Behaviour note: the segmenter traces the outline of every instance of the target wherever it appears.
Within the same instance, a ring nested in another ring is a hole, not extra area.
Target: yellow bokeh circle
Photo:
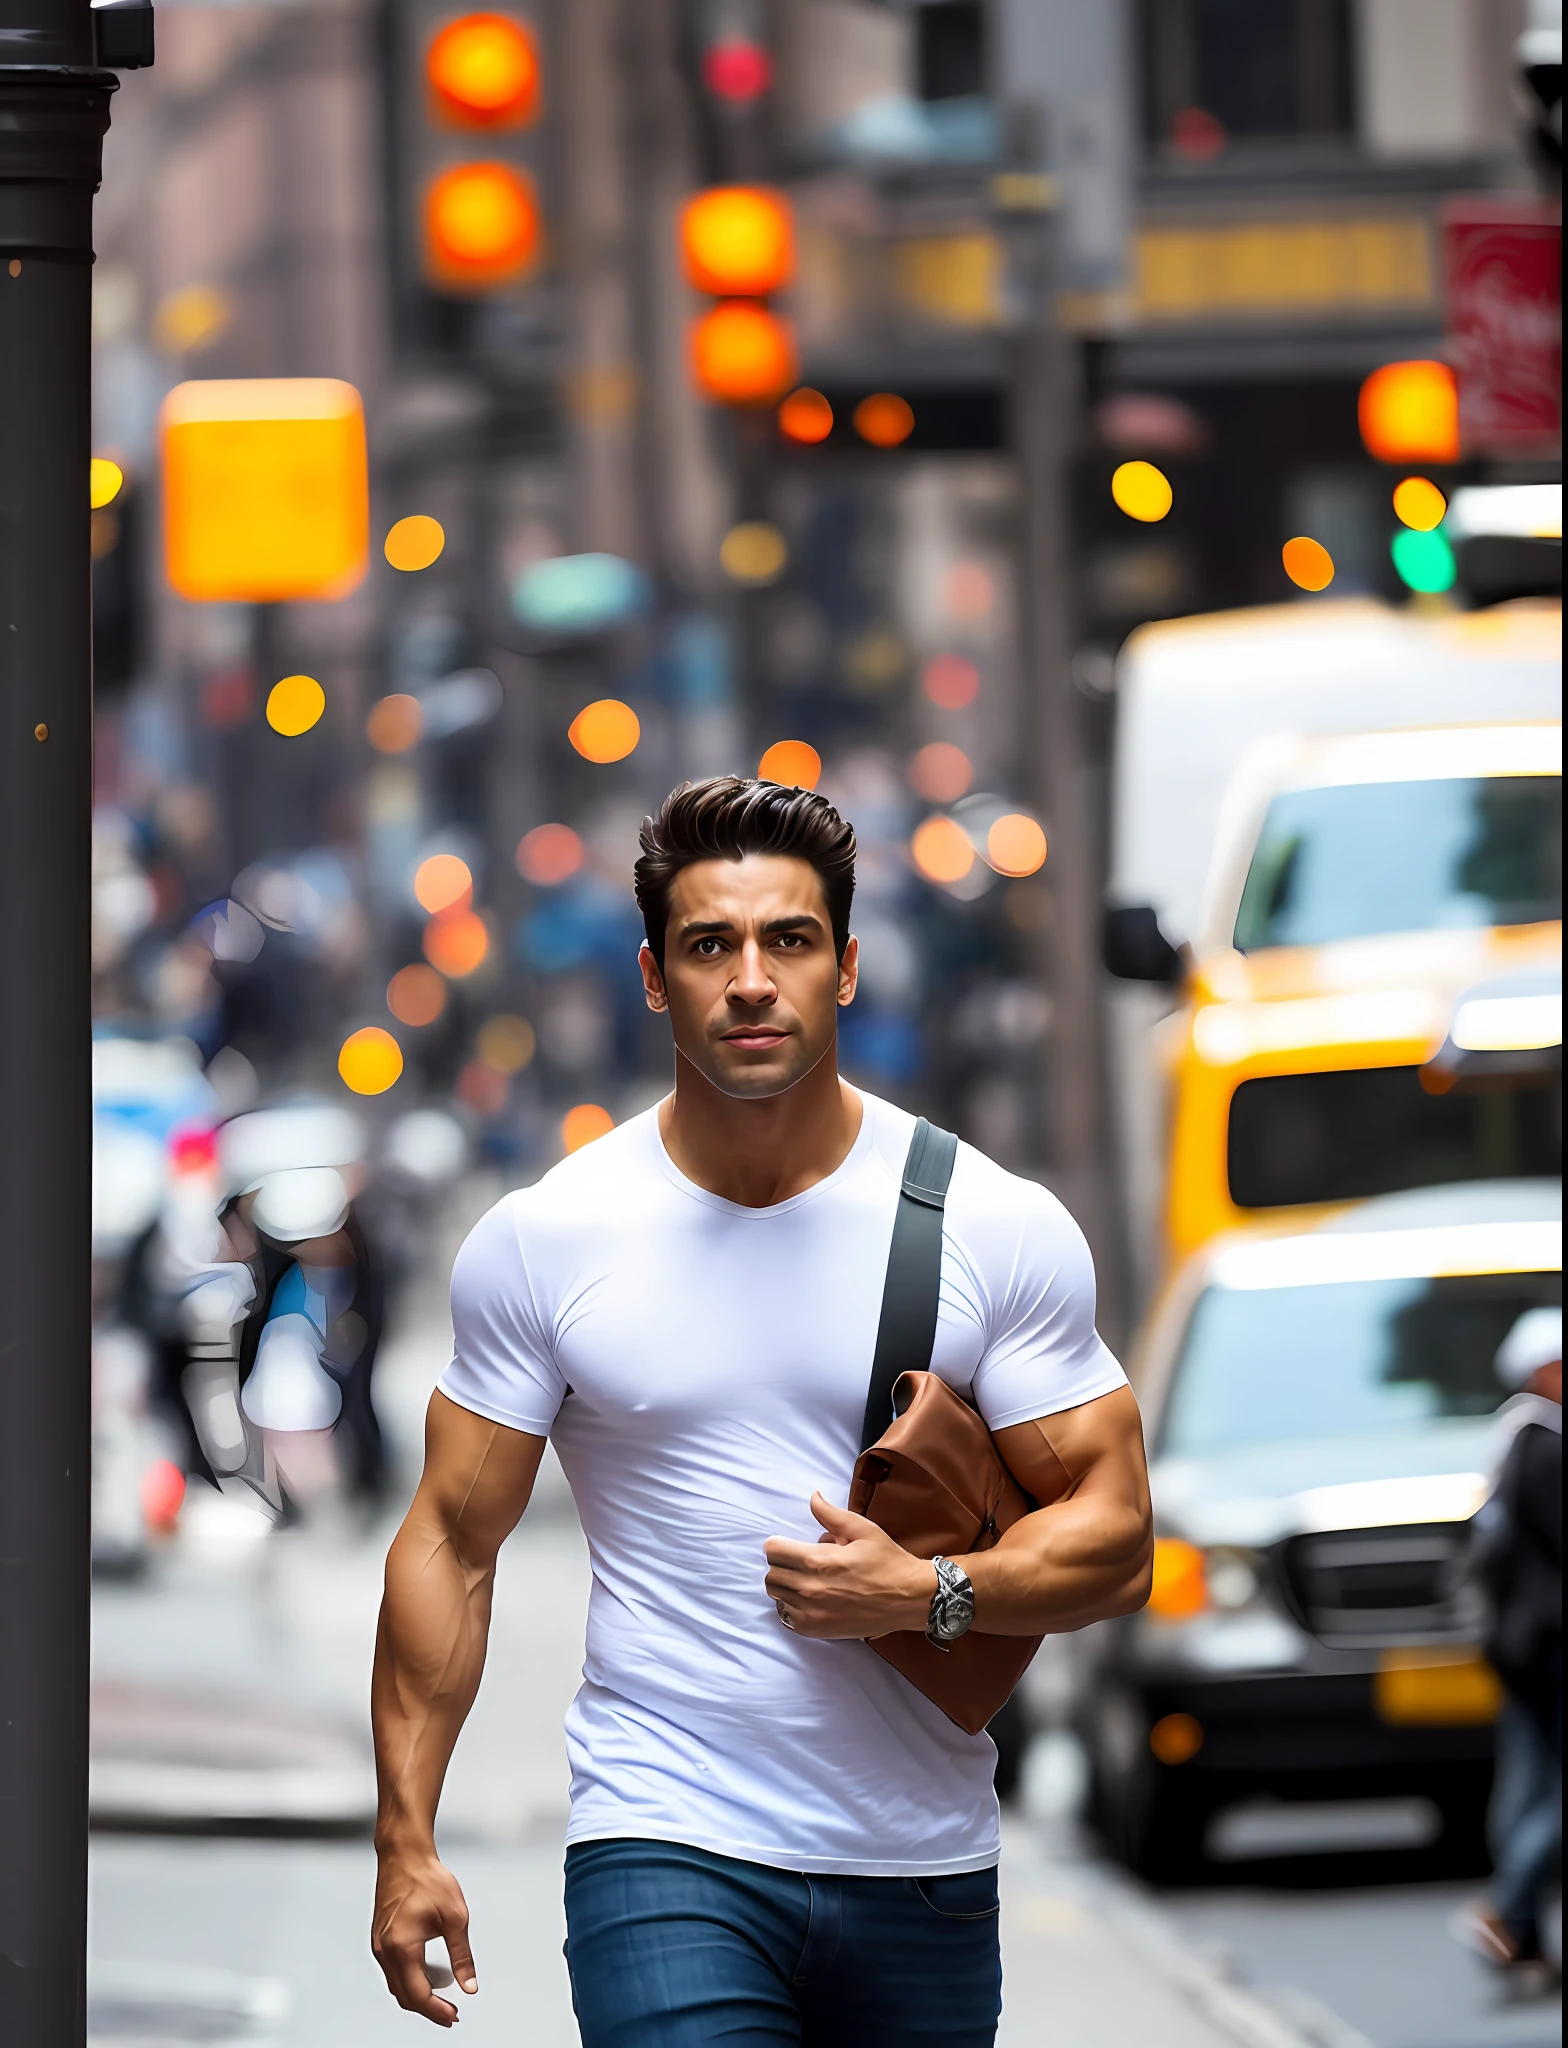
[[[1427,478],[1410,475],[1394,488],[1392,503],[1396,515],[1406,527],[1422,532],[1434,530],[1442,521],[1447,511],[1447,501],[1443,492]]]
[[[282,678],[269,692],[266,708],[267,723],[283,736],[298,736],[312,729],[322,717],[326,702],[324,690],[314,678],[301,674]]]
[[[381,1027],[367,1026],[350,1034],[341,1047],[338,1059],[338,1071],[345,1084],[358,1095],[374,1095],[383,1093],[394,1085],[403,1071],[403,1055],[395,1038]]]
[[[1286,542],[1282,550],[1282,559],[1286,574],[1297,587],[1315,593],[1327,588],[1334,578],[1335,566],[1328,550],[1319,541],[1307,536],[1296,536]]]
[[[90,509],[99,510],[109,505],[119,493],[124,483],[124,473],[119,464],[108,458],[94,456],[90,463]]]
[[[750,586],[761,586],[773,582],[783,572],[788,560],[788,548],[784,536],[777,527],[766,521],[745,521],[731,528],[720,545],[720,563],[725,572],[733,581]]]
[[[636,749],[640,739],[640,721],[631,707],[620,700],[608,698],[594,701],[578,713],[568,730],[569,741],[579,755],[596,764],[614,763],[627,757]]]
[[[1135,460],[1121,464],[1113,473],[1111,484],[1113,500],[1123,513],[1139,522],[1153,523],[1163,519],[1170,511],[1173,501],[1172,487],[1163,472],[1147,461]]]
[[[521,1071],[532,1061],[536,1048],[536,1037],[533,1027],[525,1017],[504,1012],[488,1018],[477,1033],[476,1054],[484,1065],[499,1073],[508,1075]]]
[[[393,568],[405,572],[419,571],[433,564],[443,552],[445,541],[444,529],[437,520],[427,515],[415,514],[397,520],[387,534],[384,545],[384,555]]]

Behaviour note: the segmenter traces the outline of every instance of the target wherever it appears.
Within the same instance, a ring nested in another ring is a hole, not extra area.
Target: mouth
[[[739,1028],[723,1034],[722,1042],[742,1050],[770,1051],[785,1043],[790,1034],[786,1031],[760,1025]]]

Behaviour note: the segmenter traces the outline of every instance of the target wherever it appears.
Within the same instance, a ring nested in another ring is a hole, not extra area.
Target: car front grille
[[[1462,1572],[1468,1524],[1439,1524],[1340,1531],[1296,1538],[1285,1546],[1283,1561],[1285,1584],[1300,1621],[1325,1644],[1347,1648],[1474,1638],[1480,1619],[1478,1603]]]

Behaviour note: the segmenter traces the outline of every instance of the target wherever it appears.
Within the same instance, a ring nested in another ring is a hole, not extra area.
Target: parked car
[[[1287,1802],[1422,1801],[1438,1857],[1460,1866],[1478,1860],[1499,1687],[1477,1651],[1479,1616],[1462,1567],[1469,1521],[1485,1495],[1493,1412],[1505,1394],[1492,1371],[1496,1348],[1522,1310],[1561,1298],[1561,1185],[1529,1179],[1433,1188],[1372,1199],[1302,1232],[1254,1226],[1211,1241],[1183,1267],[1151,1319],[1134,1370],[1149,1440],[1157,1541],[1154,1591],[1147,1610],[1085,1632],[1088,1675],[1078,1707],[1091,1767],[1091,1812],[1117,1853],[1139,1872],[1172,1879],[1226,1859],[1228,1817],[1263,1798]]]

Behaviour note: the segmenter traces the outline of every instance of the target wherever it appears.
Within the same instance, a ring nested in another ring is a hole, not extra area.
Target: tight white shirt
[[[509,1194],[478,1223],[457,1256],[451,1289],[456,1352],[439,1384],[452,1401],[516,1430],[551,1437],[573,1491],[593,1565],[584,1677],[565,1723],[572,1782],[569,1842],[625,1836],[669,1840],[788,1870],[867,1875],[932,1875],[990,1866],[1000,1853],[992,1742],[963,1732],[861,1642],[805,1640],[784,1629],[765,1590],[764,1540],[774,1535],[816,1540],[811,1492],[845,1503],[855,1461],[911,1115],[867,1095],[861,1131],[845,1162],[827,1179],[773,1208],[749,1209],[697,1188],[671,1162],[651,1110],[563,1161],[532,1187]],[[992,1429],[1073,1407],[1125,1384],[1121,1369],[1096,1334],[1093,1264],[1079,1229],[1053,1196],[960,1143],[948,1201],[934,1370],[973,1400]]]

